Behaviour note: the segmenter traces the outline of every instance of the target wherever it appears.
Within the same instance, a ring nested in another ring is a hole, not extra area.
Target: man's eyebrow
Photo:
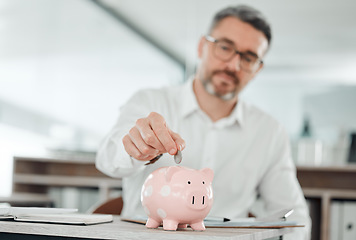
[[[219,41],[224,41],[233,45],[236,46],[234,42],[231,40],[227,38],[223,38],[225,37],[221,38],[220,37]]]
[[[249,51],[244,52],[247,54],[249,54],[255,56],[257,58],[259,58],[259,56],[255,53],[249,50]]]

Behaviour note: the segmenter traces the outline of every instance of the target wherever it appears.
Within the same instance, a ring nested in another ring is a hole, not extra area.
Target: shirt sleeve
[[[294,212],[288,217],[288,221],[296,221],[297,223],[306,226],[303,228],[295,228],[292,234],[287,234],[284,239],[304,239],[302,240],[310,239],[311,222],[307,205],[301,188],[296,176],[296,169],[291,157],[289,138],[282,127],[279,128],[273,138],[269,156],[271,164],[264,175],[259,186],[259,192],[264,203],[268,215],[286,209],[294,209]]]
[[[144,91],[139,91],[131,97],[131,98],[120,110],[120,115],[116,123],[112,129],[102,142],[97,152],[96,159],[96,167],[102,172],[112,177],[122,178],[138,172],[144,168],[144,164],[148,161],[142,161],[136,160],[128,155],[124,148],[122,140],[123,138],[135,124],[136,120],[147,116],[151,111],[153,103],[153,99]]]

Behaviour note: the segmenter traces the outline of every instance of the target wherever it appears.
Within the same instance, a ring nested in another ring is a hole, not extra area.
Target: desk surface
[[[174,231],[165,231],[161,228],[155,229],[147,229],[144,225],[126,222],[121,221],[119,217],[114,217],[114,222],[111,223],[85,226],[51,224],[31,223],[27,222],[5,221],[0,221],[0,233],[24,234],[41,235],[67,237],[99,239],[183,239],[187,240],[192,239],[213,239],[237,239],[250,240],[266,239],[279,236],[291,232],[292,228],[274,229],[265,229],[221,228],[209,228],[202,232],[197,232],[190,229]]]

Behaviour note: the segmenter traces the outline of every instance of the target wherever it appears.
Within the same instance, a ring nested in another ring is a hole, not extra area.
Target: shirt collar
[[[193,87],[194,76],[191,76],[187,81],[182,87],[183,87],[182,95],[177,97],[180,99],[181,103],[181,117],[184,118],[196,111],[201,110],[198,103],[194,92]],[[243,110],[244,106],[243,101],[239,100],[231,113],[228,117],[222,119],[215,123],[217,124],[221,121],[223,125],[231,125],[237,122],[242,128],[243,122]]]

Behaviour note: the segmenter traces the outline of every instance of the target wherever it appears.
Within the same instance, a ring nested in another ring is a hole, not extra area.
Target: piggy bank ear
[[[176,166],[171,166],[166,169],[165,177],[166,181],[170,182],[172,178],[173,175],[177,172],[181,170],[181,168]]]
[[[204,168],[199,171],[203,172],[206,176],[207,175],[209,180],[212,182],[214,175],[214,173],[212,169],[208,168]]]

